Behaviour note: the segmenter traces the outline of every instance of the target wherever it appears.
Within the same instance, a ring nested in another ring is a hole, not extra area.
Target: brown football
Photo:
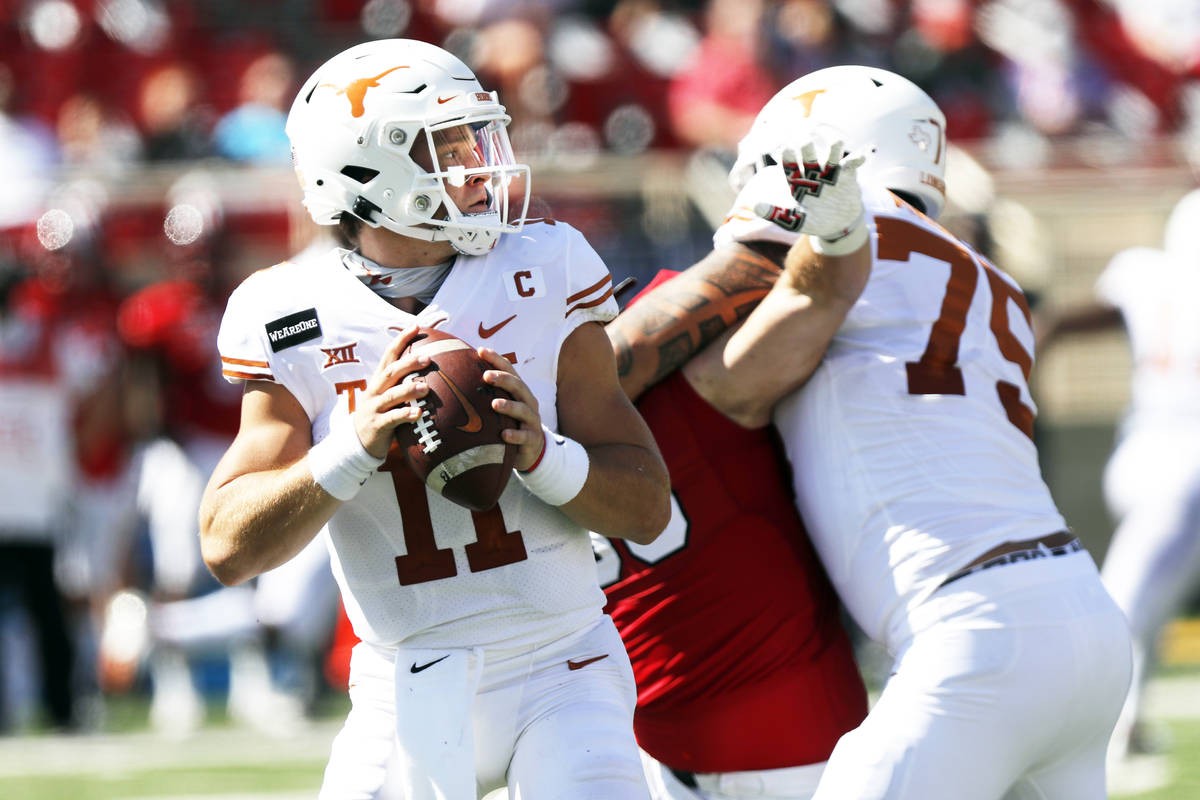
[[[476,511],[489,509],[496,504],[511,475],[517,447],[502,441],[501,430],[517,426],[516,421],[493,410],[490,401],[496,397],[509,397],[507,393],[484,382],[482,373],[491,367],[478,356],[473,346],[449,333],[432,328],[421,328],[405,352],[427,353],[431,360],[429,367],[419,373],[424,376],[429,389],[427,395],[419,400],[423,413],[417,423],[400,425],[395,432],[395,438],[405,454],[408,464],[429,488],[456,503]]]

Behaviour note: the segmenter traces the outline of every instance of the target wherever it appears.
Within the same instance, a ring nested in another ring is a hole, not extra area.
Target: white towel
[[[471,711],[482,673],[483,661],[481,650],[423,649],[401,647],[397,653],[395,669],[395,713],[399,765],[408,785],[408,800],[476,800],[476,788]]]

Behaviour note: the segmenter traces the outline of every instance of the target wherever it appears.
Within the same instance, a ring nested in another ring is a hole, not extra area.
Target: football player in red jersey
[[[791,498],[786,468],[772,428],[744,429],[698,394],[692,383],[712,378],[684,367],[642,393],[627,383],[665,458],[672,480],[673,516],[666,530],[649,546],[595,538],[594,545],[611,615],[628,649],[639,689],[634,731],[644,752],[648,781],[656,800],[697,797],[736,797],[753,788],[764,798],[807,798],[814,791],[825,762],[839,737],[859,724],[867,712],[866,693],[847,634],[841,624],[838,601],[814,553]],[[738,305],[762,296],[772,284],[786,250],[770,243],[719,250],[695,270],[715,266],[714,262],[758,276],[758,287],[737,300]],[[608,326],[619,357],[631,355],[621,344],[625,325],[620,317]],[[663,271],[646,291],[675,277]],[[725,298],[713,293],[706,298],[714,309]]]
[[[203,720],[204,706],[190,675],[189,662],[202,655],[228,655],[230,666],[228,712],[235,721],[271,735],[291,735],[301,723],[309,693],[307,669],[316,669],[317,652],[331,633],[336,611],[336,589],[322,542],[318,540],[287,565],[262,577],[253,587],[223,588],[213,581],[200,557],[197,516],[202,490],[213,469],[239,428],[241,392],[224,380],[216,358],[215,338],[231,285],[220,271],[227,234],[220,199],[207,174],[196,172],[183,175],[168,192],[169,209],[164,220],[168,269],[163,278],[134,292],[120,307],[119,329],[134,358],[144,407],[138,499],[151,541],[153,561],[153,597],[148,610],[149,666],[154,692],[150,718],[159,730],[178,737],[190,733]],[[121,657],[105,652],[105,663],[130,678],[134,673],[141,653],[130,650]],[[267,656],[296,673],[296,686],[285,686],[273,680]]]
[[[118,308],[118,331],[131,355],[132,388],[138,439],[138,511],[145,521],[152,552],[149,660],[153,689],[151,720],[158,729],[173,736],[184,736],[200,724],[204,714],[203,702],[191,679],[187,642],[166,642],[174,633],[184,637],[197,626],[172,623],[168,632],[160,624],[162,604],[196,597],[213,587],[200,559],[196,514],[204,482],[238,427],[240,394],[226,385],[212,364],[213,344],[227,287],[221,286],[215,269],[224,237],[220,203],[214,191],[205,191],[198,173],[176,183],[167,195],[172,209],[167,215],[165,253],[167,268],[162,278],[131,293]],[[129,676],[137,665],[119,665],[112,653],[103,653],[108,665]],[[228,619],[237,616],[231,604],[209,618]]]

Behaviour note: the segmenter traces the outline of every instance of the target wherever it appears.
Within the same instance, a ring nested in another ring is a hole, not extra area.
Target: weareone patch
[[[277,353],[283,350],[321,337],[321,330],[315,307],[306,310],[290,314],[266,324],[265,328],[271,345],[272,351]]]

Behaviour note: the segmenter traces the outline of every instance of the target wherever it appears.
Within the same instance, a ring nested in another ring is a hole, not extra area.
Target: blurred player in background
[[[328,529],[335,572],[360,645],[355,648],[350,675],[352,710],[333,747],[321,797],[377,797],[393,752],[409,798],[466,797],[507,785],[521,798],[645,798],[646,790],[631,725],[636,689],[621,640],[603,610],[587,529],[650,543],[667,522],[668,478],[652,437],[618,385],[611,349],[601,325],[617,313],[608,270],[577,231],[559,222],[524,220],[528,168],[511,158],[504,109],[462,62],[442,49],[416,40],[385,40],[360,44],[329,60],[304,82],[287,124],[307,209],[318,224],[336,225],[347,246],[306,265],[284,264],[253,274],[231,295],[218,339],[226,377],[244,386],[240,432],[209,483],[200,515],[205,561],[223,583],[235,585],[289,560],[323,529]],[[491,405],[520,424],[503,435],[518,448],[515,473],[496,507],[473,513],[427,489],[392,446],[395,428],[418,421],[427,387],[415,373],[429,364],[427,355],[402,354],[420,325],[435,326],[476,344],[492,366],[484,380],[512,395]]]
[[[695,388],[746,426],[775,421],[791,459],[797,504],[835,588],[860,627],[894,654],[893,674],[863,724],[839,740],[821,780],[815,800],[1036,797],[1064,800],[1105,798],[1104,751],[1130,679],[1130,636],[1120,611],[1104,589],[1094,564],[1062,520],[1042,479],[1032,436],[1033,409],[1026,384],[1034,349],[1023,295],[1012,281],[929,219],[944,207],[945,121],[940,109],[916,86],[891,72],[863,67],[839,67],[815,72],[787,86],[764,108],[741,146],[731,178],[740,192],[732,213],[714,237],[717,245],[769,238],[792,246],[779,282],[737,330],[719,339],[692,362],[715,361],[729,375]],[[829,256],[847,257],[870,258],[867,285],[829,344],[807,333],[827,309],[803,292],[806,277]],[[668,328],[652,344],[669,361],[687,357],[693,343]],[[845,192],[847,170],[858,163],[863,193]],[[712,337],[726,325],[716,317],[697,329]],[[744,284],[732,269],[723,277],[730,292]],[[675,305],[685,309],[690,299],[676,294]],[[673,283],[654,302],[668,302]]]
[[[596,539],[598,565],[612,615],[629,651],[640,693],[634,724],[654,799],[736,798],[751,790],[761,797],[810,799],[837,739],[860,724],[867,711],[866,692],[840,614],[840,607],[793,505],[786,467],[775,432],[763,422],[747,428],[731,420],[722,404],[709,402],[694,387],[722,380],[729,373],[713,361],[687,363],[645,392],[625,337],[636,339],[646,318],[677,319],[683,310],[672,304],[643,308],[636,302],[606,328],[627,378],[622,384],[653,431],[672,477],[672,521],[652,545]],[[742,315],[771,288],[788,248],[772,242],[746,242],[720,248],[680,277],[693,299],[690,314]],[[827,286],[848,283],[841,293],[812,291],[813,300],[830,305],[824,326],[811,329],[813,339],[827,341],[857,294],[856,272],[837,263]],[[753,286],[732,297],[708,278],[730,270],[757,280]],[[664,271],[646,291],[675,278]]]
[[[192,673],[195,660],[208,654],[229,656],[228,708],[232,719],[272,735],[294,735],[315,689],[310,674],[331,634],[336,612],[336,591],[322,542],[316,541],[288,565],[248,587],[221,588],[202,565],[197,516],[204,485],[237,430],[241,394],[223,379],[216,362],[215,341],[223,306],[231,286],[221,266],[227,258],[224,212],[209,175],[194,171],[181,177],[170,190],[164,226],[170,262],[167,277],[132,294],[120,308],[120,331],[134,355],[141,439],[138,506],[146,521],[152,552],[152,598],[139,607],[127,596],[116,609],[146,621],[153,697],[150,721],[163,732],[183,736],[197,729],[205,714],[204,701]],[[122,647],[114,635],[104,659],[113,687],[118,690],[136,674],[137,647]],[[279,684],[270,660],[283,661],[275,667],[291,673],[295,685]],[[125,621],[114,617],[110,627],[120,629]]]
[[[70,380],[75,397],[71,414],[75,467],[69,502],[70,521],[56,563],[56,577],[70,603],[70,632],[78,650],[73,679],[80,703],[80,724],[91,728],[101,722],[101,675],[97,672],[99,637],[106,601],[122,583],[127,547],[134,524],[134,472],[131,462],[131,441],[126,412],[126,354],[118,337],[116,324],[120,295],[104,255],[103,245],[107,195],[98,184],[77,181],[62,187],[51,196],[50,208],[39,220],[38,246],[31,248],[37,284],[54,320],[54,332],[60,351],[68,355]]]
[[[1111,743],[1110,755],[1115,761],[1129,754],[1156,751],[1164,744],[1145,728],[1140,713],[1142,691],[1155,666],[1158,639],[1166,622],[1181,608],[1200,578],[1200,328],[1195,307],[1200,297],[1200,190],[1194,190],[1177,202],[1168,219],[1162,248],[1135,247],[1116,254],[1095,284],[1096,302],[1046,316],[1039,344],[1044,351],[1071,334],[1125,327],[1132,354],[1131,403],[1118,429],[1116,446],[1104,472],[1103,490],[1109,509],[1118,523],[1101,571],[1106,586],[1127,616],[1134,636],[1134,679]]]
[[[0,349],[0,439],[1,537],[7,542],[2,562],[5,607],[19,600],[32,624],[39,667],[30,671],[11,659],[22,638],[10,628],[4,637],[10,706],[15,704],[13,679],[39,676],[50,724],[60,728],[97,725],[102,708],[95,668],[95,621],[115,580],[114,533],[132,504],[132,491],[123,491],[127,449],[121,405],[121,351],[115,333],[116,293],[109,284],[100,253],[105,196],[98,185],[80,182],[56,189],[36,223],[12,237]],[[20,724],[19,709],[12,709],[7,724]]]

